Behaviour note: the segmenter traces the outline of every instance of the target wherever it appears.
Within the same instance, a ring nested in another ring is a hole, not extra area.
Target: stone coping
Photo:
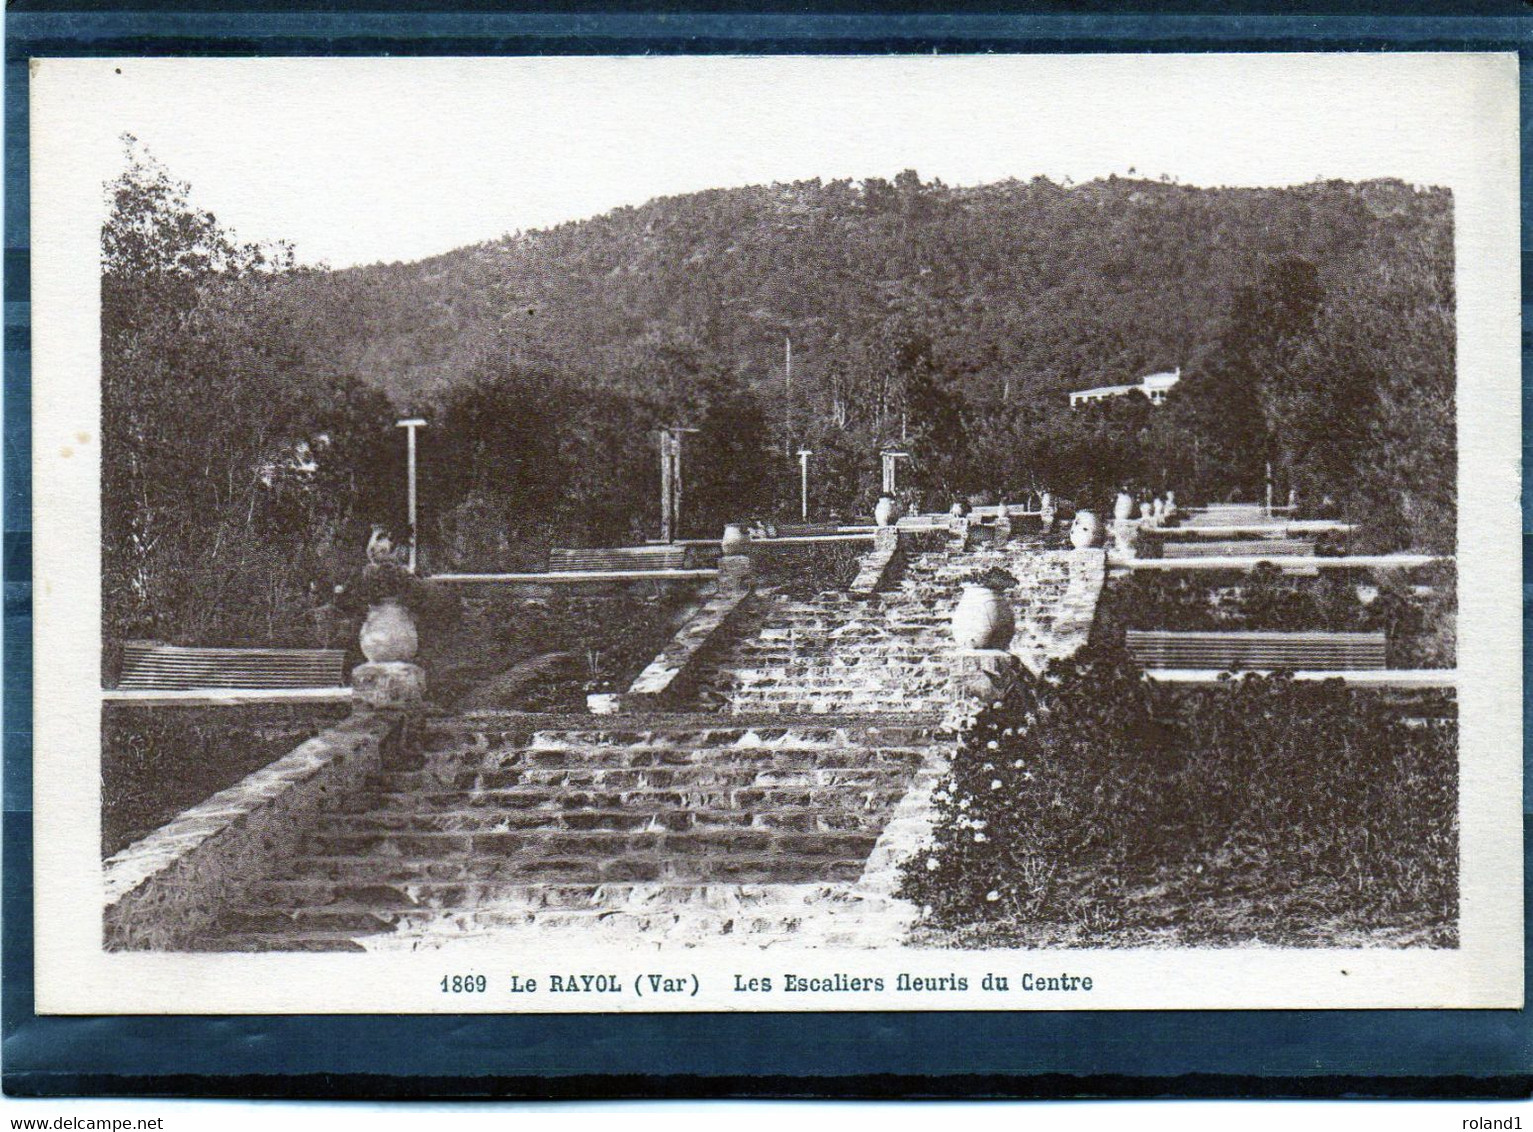
[[[101,695],[102,702],[140,706],[218,706],[237,705],[327,703],[347,702],[353,698],[353,688],[343,685],[334,687],[283,689],[208,688],[171,690],[143,689],[103,689]]]
[[[220,905],[240,899],[246,888],[260,878],[270,864],[293,850],[316,814],[335,805],[379,766],[385,746],[399,735],[404,722],[398,713],[357,713],[299,745],[295,750],[178,815],[175,819],[107,859],[103,876],[105,944],[110,948],[174,949],[213,920]]]
[[[753,590],[748,585],[738,589],[731,589],[714,595],[677,632],[663,650],[635,679],[618,701],[626,707],[658,702],[683,688],[688,675],[694,672],[708,645],[726,631],[729,624],[753,596]]]

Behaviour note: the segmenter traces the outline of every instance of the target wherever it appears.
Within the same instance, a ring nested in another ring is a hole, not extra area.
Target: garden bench
[[[1231,670],[1235,669],[1350,670],[1374,670],[1386,668],[1386,635],[1381,632],[1182,631],[1126,630],[1126,648],[1136,663],[1147,668],[1200,669]]]
[[[1162,555],[1166,558],[1243,557],[1260,558],[1314,556],[1314,542],[1298,539],[1264,538],[1252,540],[1231,540],[1167,541],[1162,544]]]
[[[549,551],[549,571],[554,572],[606,572],[648,570],[668,570],[684,568],[687,550],[684,546],[663,546],[576,549],[556,548]]]
[[[132,641],[124,643],[120,689],[191,690],[215,688],[262,689],[332,688],[344,685],[345,651],[325,649],[262,649],[182,647],[143,641]]]

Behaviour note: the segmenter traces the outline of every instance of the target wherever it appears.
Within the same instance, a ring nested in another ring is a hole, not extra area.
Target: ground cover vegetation
[[[916,176],[728,188],[663,199],[545,231],[523,232],[417,263],[334,270],[298,266],[291,248],[244,244],[195,202],[193,191],[131,141],[102,235],[103,567],[106,635],[206,644],[329,644],[333,595],[377,521],[404,532],[402,415],[421,415],[421,556],[428,570],[540,568],[550,545],[611,545],[658,533],[657,426],[687,425],[683,535],[716,536],[724,522],[798,514],[797,447],[812,448],[811,508],[816,516],[866,514],[876,497],[879,447],[898,442],[912,454],[900,477],[930,507],[970,492],[1051,488],[1060,499],[1100,503],[1122,484],[1177,489],[1179,503],[1258,493],[1269,461],[1279,485],[1364,522],[1355,549],[1451,549],[1455,492],[1452,217],[1449,193],[1390,181],[1323,182],[1283,189],[1210,189],[1124,177],[1071,186],[1042,179],[957,188]],[[1135,395],[1071,411],[1065,393],[1179,366],[1184,378],[1161,408]]]
[[[939,792],[934,842],[905,865],[903,893],[926,907],[923,941],[949,946],[1306,946],[1457,945],[1457,730],[1451,698],[1423,693],[1406,707],[1382,693],[1350,690],[1342,683],[1250,676],[1212,686],[1171,688],[1150,682],[1118,651],[1093,647],[977,715]]]
[[[1386,632],[1386,662],[1393,668],[1453,668],[1455,663],[1456,573],[1450,565],[1436,565],[1412,572],[1326,569],[1313,576],[1287,576],[1271,564],[1259,563],[1250,571],[1199,571],[1192,573],[1137,571],[1112,579],[1103,592],[1093,625],[1092,640],[1103,647],[1121,646],[1125,629],[1187,631],[1273,631]]]
[[[209,707],[150,707],[107,704],[103,706],[101,782],[102,814],[101,851],[107,857],[171,820],[177,814],[275,760],[348,712],[344,705],[252,705]]]

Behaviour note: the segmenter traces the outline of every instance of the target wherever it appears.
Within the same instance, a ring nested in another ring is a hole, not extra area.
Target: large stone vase
[[[956,645],[961,649],[1006,649],[1015,632],[1015,618],[1009,602],[1003,594],[984,586],[965,583],[959,600],[952,613],[951,626]]]
[[[412,614],[398,597],[388,597],[371,606],[361,629],[359,644],[364,655],[371,663],[410,661],[415,657],[419,646],[418,632]]]
[[[1069,534],[1071,545],[1078,549],[1083,549],[1101,544],[1103,533],[1102,526],[1096,514],[1088,509],[1076,513]]]
[[[1126,492],[1119,492],[1116,497],[1114,509],[1114,518],[1118,520],[1126,520],[1132,517],[1134,512],[1134,501],[1132,496]]]
[[[727,524],[724,529],[721,541],[721,552],[727,556],[735,556],[748,554],[751,540],[741,524]]]
[[[898,505],[892,497],[885,495],[880,497],[875,506],[874,511],[875,524],[879,527],[888,527],[899,519],[899,510]]]

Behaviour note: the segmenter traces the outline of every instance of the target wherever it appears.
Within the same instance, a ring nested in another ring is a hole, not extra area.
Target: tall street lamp
[[[427,426],[427,420],[414,418],[397,422],[396,427],[407,429],[407,474],[409,545],[409,554],[408,567],[412,574],[417,570],[417,486],[416,429]]]

